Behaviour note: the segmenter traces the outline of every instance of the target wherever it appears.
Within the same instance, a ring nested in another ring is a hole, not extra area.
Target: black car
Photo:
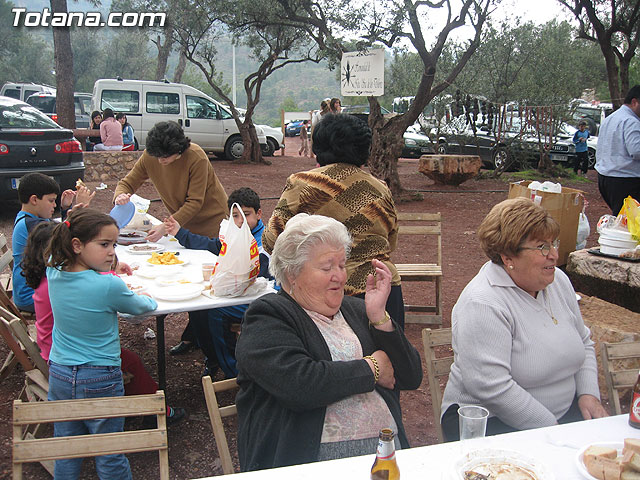
[[[74,187],[78,178],[84,178],[85,167],[80,143],[73,136],[72,131],[63,128],[37,109],[21,101],[0,95],[0,199],[17,199],[17,188],[21,177],[28,173],[39,172],[50,176],[56,180],[62,190]]]
[[[474,135],[472,127],[463,116],[455,118],[438,129],[434,128],[430,134],[439,154],[456,154],[479,155],[485,165],[491,168],[508,169],[529,168],[536,165],[539,158],[540,146],[538,136],[533,132],[520,132],[519,123],[513,119],[509,128],[499,134],[494,130],[485,125],[478,124]],[[551,161],[572,165],[575,157],[575,145],[569,140],[557,136],[548,153]]]

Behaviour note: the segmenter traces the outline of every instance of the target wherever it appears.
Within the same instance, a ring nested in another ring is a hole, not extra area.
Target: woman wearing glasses
[[[452,342],[454,361],[443,397],[441,423],[446,441],[459,440],[457,408],[462,405],[480,405],[489,410],[487,436],[503,433],[607,416],[599,400],[596,357],[589,329],[584,325],[573,288],[567,276],[556,267],[559,226],[544,209],[525,198],[505,200],[493,207],[478,229],[478,236],[482,249],[490,259],[464,289],[452,311]]]

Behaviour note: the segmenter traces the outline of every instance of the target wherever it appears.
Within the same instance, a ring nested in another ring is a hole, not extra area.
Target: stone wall
[[[120,151],[100,151],[96,152],[84,152],[85,173],[84,177],[85,181],[105,182],[122,179],[133,167],[135,163],[140,157],[142,153],[141,151],[124,152]]]

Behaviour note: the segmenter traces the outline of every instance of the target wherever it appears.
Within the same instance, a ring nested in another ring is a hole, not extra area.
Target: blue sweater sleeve
[[[175,236],[179,243],[186,248],[198,250],[207,250],[216,255],[219,254],[222,244],[218,238],[211,238],[189,232],[186,228],[180,228],[180,229]]]
[[[157,302],[151,297],[144,295],[139,295],[129,290],[123,280],[116,276],[109,275],[111,280],[109,287],[109,297],[113,305],[118,312],[132,314],[136,315],[155,310],[157,307]]]

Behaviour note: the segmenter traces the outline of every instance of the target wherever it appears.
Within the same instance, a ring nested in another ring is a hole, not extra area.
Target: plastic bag
[[[636,241],[640,241],[640,203],[629,195],[623,202],[623,206],[620,211],[620,215],[626,215],[626,220],[627,228]]]
[[[576,246],[576,250],[584,249],[586,247],[587,239],[590,233],[590,227],[587,216],[584,211],[580,213],[578,227],[577,231]]]
[[[152,225],[149,217],[146,212],[147,212],[151,201],[135,194],[130,196],[130,201],[135,205],[136,209],[134,216],[127,226],[128,229],[143,231],[147,231],[151,229]]]
[[[231,209],[238,208],[244,220],[241,227],[237,227],[233,221],[228,221],[225,226],[222,222],[219,238],[223,243],[210,281],[214,295],[218,297],[227,296],[242,296],[247,288],[255,282],[260,270],[259,251],[257,243],[251,232],[240,206],[236,202]]]

